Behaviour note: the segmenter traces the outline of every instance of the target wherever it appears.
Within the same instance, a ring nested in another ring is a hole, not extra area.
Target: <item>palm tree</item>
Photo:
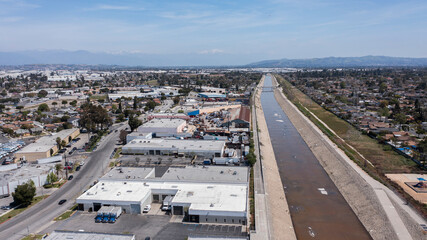
[[[56,141],[58,149],[58,150],[61,149],[61,139],[62,138],[58,137],[57,136]]]
[[[62,173],[63,172],[63,168],[61,163],[57,163],[56,165],[55,163],[55,169],[57,177],[58,176],[60,171]]]

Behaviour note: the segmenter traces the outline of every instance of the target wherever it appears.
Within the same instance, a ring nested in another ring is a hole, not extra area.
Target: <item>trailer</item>
[[[215,157],[213,160],[213,164],[218,165],[239,165],[240,161],[240,159],[239,158],[229,157]]]
[[[119,218],[122,212],[122,208],[120,207],[115,207],[111,210],[110,215],[109,223],[115,223],[117,219],[118,218]]]
[[[115,208],[112,206],[103,206],[98,210],[97,215],[95,218],[95,222],[101,222],[105,223],[109,221],[111,211]]]

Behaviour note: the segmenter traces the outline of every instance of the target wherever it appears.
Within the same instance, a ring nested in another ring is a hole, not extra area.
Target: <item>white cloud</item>
[[[5,18],[0,18],[0,22],[5,23],[11,23],[20,21],[24,19],[23,17],[3,17]]]
[[[93,8],[84,9],[87,10],[91,11],[104,10],[121,11],[139,11],[144,10],[144,8],[128,6],[126,5],[115,5],[101,4],[103,5],[98,5]]]
[[[218,49],[212,49],[208,50],[204,50],[197,52],[200,54],[215,54],[224,53],[224,50]]]

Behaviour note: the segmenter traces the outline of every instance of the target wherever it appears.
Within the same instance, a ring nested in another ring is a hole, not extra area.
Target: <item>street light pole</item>
[[[68,179],[68,165],[66,155],[64,152],[65,163],[66,175],[66,179]]]

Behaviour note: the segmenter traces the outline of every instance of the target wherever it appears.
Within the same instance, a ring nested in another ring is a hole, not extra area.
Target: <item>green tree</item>
[[[65,105],[69,102],[66,100],[62,100],[61,104],[62,102],[62,105]]]
[[[52,172],[48,174],[47,177],[47,181],[50,185],[51,184],[55,182],[59,180],[58,179],[57,175],[53,172]]]
[[[251,150],[247,156],[248,162],[252,167],[255,163],[256,161],[256,156]]]
[[[389,117],[390,116],[390,112],[388,108],[386,107],[381,108],[379,111],[378,111],[381,116]]]
[[[86,103],[81,106],[83,111],[81,115],[80,123],[82,127],[83,127],[87,129],[92,132],[96,131],[100,129],[103,130],[104,128],[109,126],[112,122],[110,117],[106,109],[99,105],[99,106],[92,105],[91,103]]]
[[[37,95],[39,98],[43,98],[47,96],[48,94],[49,93],[45,90],[40,90],[42,91],[39,91]]]
[[[180,102],[180,98],[177,96],[173,98],[173,100],[174,104],[178,104]]]
[[[124,144],[126,143],[126,138],[128,134],[129,133],[125,130],[121,130],[120,133],[119,138],[123,145]]]
[[[59,137],[58,137],[55,139],[58,149],[61,149],[61,142],[63,140]]]
[[[74,107],[76,107],[77,103],[77,102],[78,101],[74,100],[70,102],[70,105]]]
[[[133,108],[135,111],[138,107],[138,104],[139,102],[137,97],[134,97],[133,102]]]
[[[405,124],[407,122],[407,118],[405,114],[401,113],[397,113],[399,114],[394,115],[394,119],[397,123],[401,124]]]
[[[38,106],[38,111],[43,112],[45,112],[50,111],[50,110],[47,104],[45,103],[41,104]]]
[[[130,115],[128,123],[132,132],[136,129],[141,125],[142,125],[142,121],[137,118],[137,117],[132,114],[133,115]]]
[[[384,108],[388,106],[389,104],[387,100],[383,100],[381,101],[380,102],[380,108]]]
[[[387,84],[384,82],[382,82],[379,86],[379,91],[380,93],[384,93],[387,89]]]
[[[57,163],[56,165],[55,163],[55,167],[56,175],[60,175],[58,174],[63,171],[63,167],[61,163]]]
[[[18,185],[14,193],[12,193],[13,198],[15,203],[22,206],[23,207],[30,205],[33,199],[36,194],[36,188],[34,182],[30,179],[28,182],[21,185]]]
[[[147,102],[145,107],[144,109],[145,111],[152,110],[156,107],[157,104],[152,100],[151,100]]]

